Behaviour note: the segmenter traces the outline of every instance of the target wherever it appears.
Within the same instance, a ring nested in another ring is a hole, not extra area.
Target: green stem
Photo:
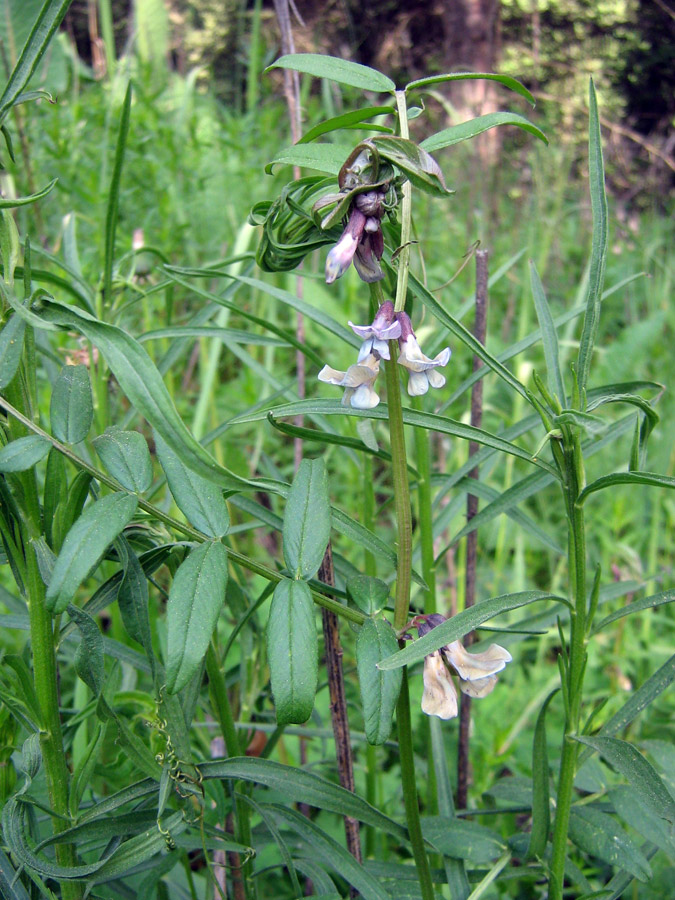
[[[228,757],[241,756],[241,749],[224,677],[216,649],[212,641],[208,648],[206,658],[206,668],[208,676],[213,709],[221,729]],[[236,798],[236,817],[235,840],[246,846],[251,846],[250,810],[248,804],[244,800]],[[247,897],[252,895],[252,887],[248,877],[244,877],[244,884]]]
[[[568,521],[568,539],[570,570],[570,599],[575,607],[571,617],[571,632],[566,677],[568,698],[560,766],[552,849],[550,895],[551,900],[563,900],[564,869],[567,851],[567,839],[579,745],[573,738],[579,731],[584,670],[586,661],[585,637],[586,623],[586,563],[585,532],[583,508],[576,505],[576,500],[583,486],[580,462],[580,446],[576,434],[571,440],[567,439],[563,447],[564,487]]]
[[[410,243],[412,231],[412,186],[410,181],[405,181],[402,188],[401,219],[401,229],[400,250],[398,256],[398,269],[395,308],[397,312],[404,309],[407,292],[410,252]],[[400,136],[405,139],[409,139],[409,131],[407,114],[406,91],[396,91],[396,100],[399,122]]]
[[[417,486],[418,504],[418,517],[422,563],[422,576],[428,587],[428,591],[424,608],[425,613],[435,613],[437,609],[435,563],[434,557],[431,479],[431,462],[429,433],[424,429],[415,427],[414,432],[417,470],[419,475]],[[415,398],[413,405],[415,409],[423,410],[423,405],[420,398]]]
[[[390,357],[385,366],[390,437],[392,460],[392,475],[398,532],[396,593],[395,600],[394,627],[398,632],[407,624],[409,607],[412,560],[412,521],[403,418],[398,367],[395,359],[397,347],[396,342],[390,342]]]
[[[428,857],[425,849],[418,809],[418,798],[413,751],[410,703],[407,668],[404,667],[402,684],[397,706],[397,721],[402,788],[409,835],[423,900],[434,900],[435,896]]]
[[[63,738],[59,713],[58,676],[51,615],[46,608],[44,600],[45,590],[39,571],[35,553],[30,543],[26,541],[27,590],[35,691],[40,709],[41,723],[40,741],[51,808],[55,814],[52,820],[55,833],[62,832],[70,826],[68,797],[69,791],[69,775],[63,745]],[[56,847],[56,858],[59,865],[69,867],[77,865],[74,845],[59,843]],[[64,900],[79,900],[82,896],[83,885],[78,882],[62,881],[61,887]]]

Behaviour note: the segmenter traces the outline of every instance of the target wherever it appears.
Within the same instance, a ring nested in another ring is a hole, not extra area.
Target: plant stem
[[[212,706],[221,729],[227,755],[231,757],[241,755],[241,750],[225,681],[216,649],[212,641],[209,645],[206,657],[206,668],[209,680],[209,686],[212,699]],[[251,847],[250,811],[248,804],[240,799],[235,799],[236,819],[235,838],[237,842]],[[243,884],[246,897],[253,896],[253,890],[249,878],[240,869],[233,874],[235,879],[240,878]]]
[[[340,644],[337,615],[322,608],[322,618],[327,676],[329,685],[331,718],[335,743],[340,785],[353,793],[355,789],[354,773],[342,660],[343,651]],[[345,816],[344,821],[347,846],[350,852],[358,862],[362,862],[359,821],[351,816]],[[329,541],[319,571],[319,579],[328,586],[335,586],[331,545]]]
[[[470,758],[471,697],[461,692],[460,701],[457,777],[457,806],[461,809],[467,808]],[[488,288],[488,255],[486,250],[478,250],[475,257],[476,275],[474,335],[481,344],[486,342]],[[475,604],[477,556],[477,529],[467,535],[464,608],[468,609]],[[471,405],[470,420],[472,426],[480,428],[482,423],[483,379],[473,385],[471,393]],[[467,523],[476,516],[478,509],[478,496],[469,492],[467,496]],[[469,441],[469,458],[477,453],[480,448],[476,442]],[[475,354],[473,360],[473,371],[476,372],[482,365],[481,359]],[[469,632],[464,639],[464,644],[468,647],[474,641],[475,633]],[[479,471],[476,465],[469,474],[469,478],[477,480],[479,476]]]
[[[392,476],[398,536],[397,547],[397,569],[394,620],[394,627],[398,632],[405,627],[409,611],[412,562],[412,520],[399,373],[397,362],[398,346],[396,340],[389,343],[390,356],[385,365],[389,428],[392,459]],[[411,716],[407,669],[404,667],[401,690],[397,705],[397,722],[402,788],[407,822],[421,893],[423,900],[434,900],[434,892],[429,862],[425,847],[421,828],[413,750]],[[403,189],[403,200],[401,210],[401,244],[395,308],[399,312],[404,309],[407,290],[409,262],[409,239],[411,231],[411,184],[406,182]],[[396,91],[401,137],[408,137],[407,109],[405,91]],[[378,284],[371,295],[377,299],[382,295]]]
[[[565,727],[562,747],[554,827],[550,876],[550,900],[563,900],[564,867],[567,853],[567,839],[578,750],[579,744],[573,739],[579,730],[583,680],[586,658],[585,641],[586,619],[586,606],[585,533],[583,508],[575,503],[583,486],[580,463],[581,453],[578,435],[564,436],[563,455],[564,494],[567,508],[569,561],[570,566],[569,593],[574,609],[571,615],[571,634],[567,660],[566,673],[568,703],[566,708]]]
[[[422,833],[418,807],[418,797],[415,772],[412,740],[411,717],[407,667],[404,667],[401,690],[397,705],[397,720],[402,787],[408,830],[423,900],[434,900],[435,896],[429,863]]]

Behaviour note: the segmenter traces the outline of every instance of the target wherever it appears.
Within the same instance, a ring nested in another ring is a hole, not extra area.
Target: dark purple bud
[[[446,621],[446,617],[440,614],[430,614],[425,616],[423,620],[417,622],[418,637],[421,637],[439,625]],[[417,617],[421,619],[423,617]]]

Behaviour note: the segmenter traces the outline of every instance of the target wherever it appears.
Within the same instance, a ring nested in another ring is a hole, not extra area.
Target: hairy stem
[[[567,839],[579,744],[573,738],[579,731],[584,670],[586,659],[585,640],[586,618],[586,565],[585,532],[583,508],[575,503],[583,486],[580,482],[580,448],[578,436],[565,439],[563,446],[564,490],[568,521],[568,539],[570,574],[569,579],[569,594],[574,610],[571,615],[571,627],[570,644],[567,657],[566,674],[568,702],[565,719],[565,729],[562,746],[553,838],[550,878],[550,900],[563,900],[564,869],[567,852]]]

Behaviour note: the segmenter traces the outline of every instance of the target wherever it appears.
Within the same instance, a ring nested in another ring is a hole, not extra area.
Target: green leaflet
[[[107,548],[134,516],[137,506],[137,499],[127,494],[114,493],[92,503],[85,509],[69,530],[57,558],[46,594],[46,607],[55,614],[63,612],[71,601],[80,584],[97,566]]]
[[[303,459],[293,482],[287,501],[283,521],[283,550],[285,562],[293,577],[307,579],[315,576],[321,564],[330,536],[331,514],[325,465],[322,459]]]
[[[52,393],[50,408],[51,431],[56,438],[67,443],[77,443],[85,439],[93,421],[93,399],[87,366],[82,365],[64,366],[56,380]]]
[[[432,816],[421,819],[422,828],[425,839],[444,855],[457,859],[463,859],[475,864],[489,864],[498,858],[506,849],[506,844],[498,833],[477,823],[447,816]]]
[[[519,114],[507,112],[495,112],[485,115],[476,117],[466,122],[445,129],[432,135],[421,142],[420,147],[431,152],[468,140],[494,127],[502,125],[513,125],[531,133],[548,145],[548,141],[543,132]]]
[[[26,321],[14,312],[0,333],[0,389],[4,389],[11,381],[16,373],[21,359]]]
[[[583,852],[599,858],[612,865],[617,866],[631,873],[640,881],[647,881],[651,876],[651,869],[643,854],[625,832],[617,824],[612,817],[596,809],[589,807],[573,806],[571,813],[569,827],[570,838]]]
[[[167,608],[167,646],[166,679],[168,693],[175,693],[184,687],[200,666],[205,655],[219,615],[224,603],[228,577],[227,549],[219,542],[205,542],[192,550],[175,574],[170,590]]]
[[[642,801],[655,814],[675,824],[675,802],[656,771],[636,747],[629,743],[612,737],[597,735],[594,737],[580,736],[575,739],[595,750],[604,758],[604,760],[614,767],[627,779]]]
[[[96,622],[89,614],[72,604],[68,604],[67,610],[70,617],[75,623],[81,634],[81,640],[75,655],[75,667],[79,676],[87,685],[95,696],[99,695],[101,691],[105,674],[103,638]]]
[[[284,579],[278,583],[274,590],[267,627],[267,652],[277,720],[279,725],[304,723],[310,716],[313,708],[318,679],[318,642],[312,597],[306,582]]]
[[[402,670],[380,671],[376,666],[382,659],[397,651],[398,643],[393,629],[387,621],[380,619],[367,619],[359,631],[356,643],[356,658],[360,691],[362,700],[365,732],[368,742],[374,745],[383,744],[388,740],[392,729],[394,712],[400,691],[402,679]]]
[[[95,438],[92,442],[107,471],[129,491],[141,493],[148,489],[152,481],[152,463],[146,440],[139,432],[125,431],[117,427],[110,427],[101,435]]]
[[[283,55],[264,71],[276,68],[284,68],[294,70],[366,90],[370,91],[391,92],[395,91],[395,83],[385,75],[372,68],[343,59],[321,54],[303,53]]]
[[[155,444],[160,463],[167,477],[169,487],[178,507],[186,517],[189,523],[204,533],[215,538],[220,538],[228,532],[230,524],[228,508],[221,489],[186,466],[177,455],[155,430]]]
[[[50,452],[51,444],[47,440],[38,435],[27,435],[11,442],[0,449],[0,472],[9,473],[25,471],[43,459]]]

